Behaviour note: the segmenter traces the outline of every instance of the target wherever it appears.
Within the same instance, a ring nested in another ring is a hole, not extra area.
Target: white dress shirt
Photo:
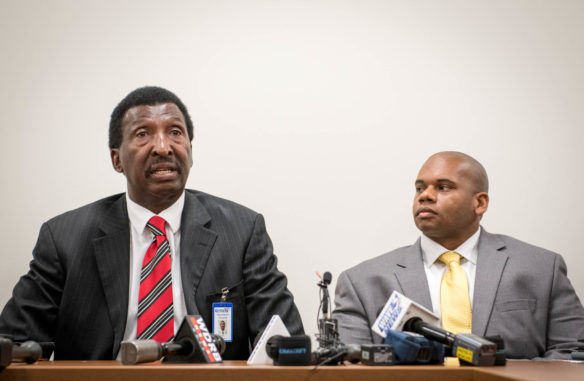
[[[152,242],[153,234],[146,225],[154,213],[131,200],[126,193],[127,206],[130,223],[130,268],[128,312],[123,340],[135,340],[137,329],[137,316],[141,269],[145,254]],[[186,313],[186,306],[181,282],[180,259],[181,218],[185,199],[184,191],[182,196],[172,205],[157,215],[166,220],[166,234],[169,242],[171,254],[171,266],[174,316],[174,332],[176,333]]]
[[[423,257],[424,267],[427,279],[434,313],[439,317],[441,316],[440,299],[440,293],[441,281],[444,274],[449,267],[437,258],[446,251],[454,251],[461,255],[461,267],[466,273],[468,282],[471,307],[472,308],[475,277],[478,254],[478,242],[481,230],[480,226],[476,233],[470,237],[455,250],[449,250],[424,235],[421,236],[421,246]]]

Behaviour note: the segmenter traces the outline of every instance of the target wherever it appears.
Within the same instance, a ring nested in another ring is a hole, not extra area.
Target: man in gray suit
[[[110,123],[110,148],[113,167],[127,178],[127,193],[109,197],[51,219],[42,226],[29,271],[16,285],[11,298],[0,315],[0,334],[9,334],[16,340],[32,340],[55,343],[55,359],[115,359],[118,355],[121,341],[136,339],[138,315],[138,298],[141,288],[142,262],[147,248],[152,244],[153,236],[146,223],[154,215],[162,217],[170,252],[170,270],[172,287],[168,288],[174,319],[165,322],[176,331],[185,314],[200,314],[211,330],[217,311],[230,327],[224,359],[244,359],[249,356],[252,342],[274,314],[280,315],[291,334],[303,334],[302,323],[284,274],[279,271],[262,215],[233,202],[185,188],[192,161],[193,126],[186,107],[171,91],[156,87],[144,87],[131,92],[113,111]]]
[[[566,264],[560,255],[528,244],[507,236],[488,233],[480,225],[480,221],[488,206],[488,178],[483,166],[470,156],[457,152],[440,152],[430,157],[421,168],[415,183],[413,214],[416,225],[423,234],[412,246],[403,247],[364,262],[344,272],[339,276],[336,288],[334,317],[338,319],[340,337],[344,343],[380,343],[383,338],[372,332],[371,327],[394,289],[441,316],[441,277],[449,268],[437,259],[443,252],[454,251],[462,255],[461,266],[467,276],[472,315],[472,333],[482,336],[501,335],[505,342],[505,351],[508,358],[565,357],[573,350],[584,347],[584,309],[567,277]]]

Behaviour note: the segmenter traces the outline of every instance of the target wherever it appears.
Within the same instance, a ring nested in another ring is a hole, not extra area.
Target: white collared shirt
[[[465,271],[468,281],[471,306],[472,309],[475,278],[477,260],[478,256],[478,242],[480,235],[481,227],[477,231],[463,243],[454,250],[449,250],[424,235],[421,236],[421,246],[425,271],[427,279],[434,313],[438,316],[441,317],[440,298],[440,287],[443,274],[448,270],[448,266],[437,259],[441,254],[448,251],[455,251],[461,255],[461,268]]]
[[[126,195],[127,207],[130,224],[130,263],[129,296],[128,312],[123,340],[135,340],[137,329],[137,319],[138,301],[142,263],[147,250],[151,244],[153,236],[151,231],[147,228],[146,223],[156,214],[134,202]],[[174,332],[176,333],[186,313],[186,306],[181,282],[180,259],[181,218],[185,200],[184,191],[180,198],[172,205],[157,215],[166,220],[166,232],[170,247],[172,264],[171,265],[174,317]]]

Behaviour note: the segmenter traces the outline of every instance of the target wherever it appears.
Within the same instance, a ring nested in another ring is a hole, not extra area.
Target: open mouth
[[[150,172],[157,175],[162,175],[171,173],[176,171],[173,169],[160,169]]]
[[[171,177],[175,175],[176,173],[180,172],[177,167],[166,164],[167,165],[155,165],[151,166],[149,170],[146,173],[147,177],[155,177],[162,178]]]

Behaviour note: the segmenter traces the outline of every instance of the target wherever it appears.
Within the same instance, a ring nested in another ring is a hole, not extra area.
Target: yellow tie
[[[449,269],[443,276],[441,283],[441,304],[442,326],[446,330],[456,334],[461,333],[471,333],[472,323],[472,314],[471,309],[468,283],[466,273],[460,266],[460,254],[453,252],[445,252],[439,258],[440,261],[448,265]]]

